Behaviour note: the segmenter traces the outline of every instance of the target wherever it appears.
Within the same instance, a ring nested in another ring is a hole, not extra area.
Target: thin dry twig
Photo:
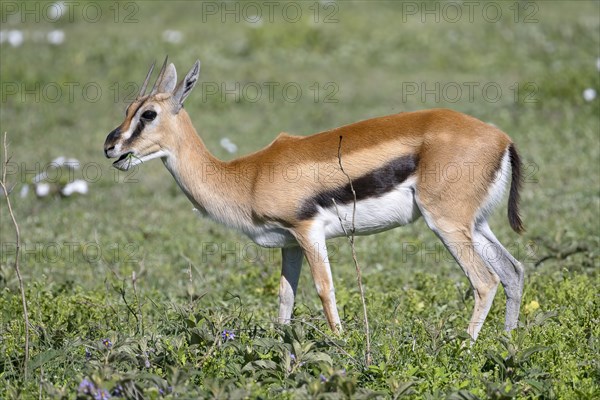
[[[29,329],[30,325],[28,316],[26,296],[22,277],[19,265],[19,260],[21,244],[19,227],[15,216],[9,196],[10,191],[7,187],[7,182],[6,178],[7,174],[7,167],[9,162],[7,138],[7,134],[5,131],[3,143],[4,153],[4,162],[2,165],[2,179],[0,179],[0,186],[2,189],[4,194],[15,232],[16,240],[15,260],[13,266],[16,272],[19,284],[21,295],[24,318],[25,330],[25,352],[23,369],[25,380],[27,379],[28,373],[29,351],[30,332]]]
[[[534,268],[539,266],[546,261],[552,259],[563,260],[575,254],[585,252],[589,250],[587,246],[577,246],[574,248],[566,251],[562,251],[556,254],[547,255],[541,258],[534,263]]]
[[[371,364],[371,356],[370,333],[364,290],[362,283],[362,273],[358,261],[355,248],[355,220],[357,199],[355,190],[351,179],[347,172],[343,169],[341,150],[343,136],[340,135],[340,138],[338,148],[338,161],[341,172],[345,175],[348,180],[353,197],[353,205],[350,235],[349,235],[340,216],[338,206],[334,199],[332,199],[340,224],[345,235],[348,239],[351,247],[352,256],[357,275],[357,282],[361,298],[365,328],[366,338],[366,344],[365,363],[367,367]]]
[[[541,237],[536,237],[535,240],[552,252],[540,258],[534,263],[534,268],[539,266],[546,261],[553,259],[559,260],[563,260],[575,254],[589,251],[589,247],[584,244],[578,244],[569,246],[565,248],[559,248],[552,244],[547,240]]]
[[[188,277],[188,285],[189,305],[191,309],[193,306],[193,294],[194,292],[193,287],[193,273],[192,269],[193,265],[192,260],[183,254],[181,255],[187,260],[188,264],[188,271],[187,269]]]
[[[118,293],[119,293],[129,313],[135,318],[136,322],[136,334],[140,333],[142,327],[140,317],[136,311],[132,306],[127,300],[126,293],[126,283],[127,279],[124,277],[122,278],[116,271],[109,267],[108,268],[117,280],[121,282],[121,287],[111,283],[112,289]],[[135,282],[138,278],[134,275],[132,275],[132,281],[134,288],[134,292],[135,300],[137,303],[137,293],[135,293]],[[110,306],[114,313],[118,314],[116,310],[111,306]]]
[[[141,326],[139,317],[136,311],[131,304],[127,301],[126,292],[126,279],[122,279],[122,283],[121,287],[117,287],[116,285],[113,285],[114,290],[118,292],[120,294],[123,301],[130,314],[135,318],[136,322],[136,334],[140,334],[140,328]]]
[[[138,295],[137,287],[138,275],[134,269],[132,272],[132,277],[131,277],[134,294],[135,300],[137,304],[137,310],[139,317],[139,328],[138,328],[141,332],[142,335],[144,335],[144,320],[142,310],[142,305]],[[140,274],[140,276],[143,271],[143,263],[141,266]]]

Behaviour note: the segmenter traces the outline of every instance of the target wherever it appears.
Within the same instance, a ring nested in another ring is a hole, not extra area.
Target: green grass
[[[26,285],[32,332],[29,377],[23,377],[24,329],[16,276],[13,270],[14,236],[4,201],[0,207],[2,256],[0,260],[0,398],[89,398],[77,389],[84,378],[109,391],[121,386],[128,397],[161,398],[442,398],[599,398],[600,390],[599,339],[600,335],[599,258],[600,186],[599,159],[600,99],[585,101],[582,94],[587,87],[600,91],[597,61],[600,56],[600,2],[523,2],[515,23],[513,2],[494,2],[504,14],[496,24],[481,17],[482,2],[470,23],[466,14],[456,23],[404,14],[401,2],[338,2],[334,9],[319,5],[320,15],[314,23],[314,2],[300,3],[304,14],[297,23],[286,22],[279,2],[272,23],[265,20],[260,26],[204,14],[201,2],[123,2],[115,23],[114,3],[80,2],[73,16],[54,23],[10,13],[3,2],[1,29],[25,31],[25,41],[19,48],[1,43],[0,76],[2,87],[0,130],[8,133],[11,158],[9,182],[16,185],[11,196],[24,243],[21,266]],[[335,338],[328,330],[307,268],[302,272],[294,322],[289,328],[276,325],[280,253],[252,245],[248,239],[193,214],[189,203],[159,161],[150,162],[130,173],[117,173],[101,153],[105,136],[122,121],[128,82],[140,84],[150,63],[168,53],[182,77],[196,59],[202,60],[201,81],[185,105],[206,145],[221,159],[233,158],[218,143],[225,136],[239,146],[238,156],[267,145],[280,131],[308,134],[374,116],[423,108],[448,107],[498,125],[516,141],[527,169],[522,205],[527,232],[519,238],[509,229],[503,204],[490,221],[498,237],[525,265],[527,274],[520,327],[509,336],[502,332],[504,294],[500,291],[476,345],[468,348],[464,331],[473,305],[466,279],[422,221],[390,232],[357,239],[357,254],[363,269],[373,348],[373,365],[364,367],[365,341],[361,307],[350,249],[345,239],[331,241],[334,280],[345,333]],[[87,179],[91,189],[87,196],[18,197],[21,188],[58,156],[76,157],[85,167],[74,175]],[[261,100],[208,95],[206,89],[237,84],[250,91],[255,82],[264,89]],[[264,82],[295,83],[304,91],[297,102],[287,101],[279,89],[270,102]],[[58,28],[67,35],[62,45],[52,46],[37,37]],[[86,4],[98,4],[104,15],[94,24],[80,12]],[[161,37],[168,28],[183,33],[181,44],[167,43]],[[487,84],[503,90],[496,102],[480,90]],[[406,93],[423,84],[440,94]],[[85,84],[102,89],[100,96],[81,91]],[[64,94],[54,102],[50,90],[57,85]],[[457,85],[464,90],[456,102],[450,89]],[[233,341],[220,338],[225,328],[235,333]],[[133,10],[136,23],[124,23],[125,15]],[[332,9],[338,22],[322,22]],[[437,3],[414,2],[421,11]],[[465,85],[476,87],[472,100]],[[533,10],[535,22],[523,21]],[[71,99],[68,85],[76,85]],[[204,3],[222,8],[225,3]]]

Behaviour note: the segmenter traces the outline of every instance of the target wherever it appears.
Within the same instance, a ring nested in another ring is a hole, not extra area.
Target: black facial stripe
[[[415,172],[418,164],[418,157],[411,155],[406,155],[393,160],[379,168],[352,181],[352,185],[356,193],[356,200],[358,201],[369,198],[374,198],[379,197],[391,191],[398,185],[405,181],[409,176]],[[319,206],[323,208],[328,208],[333,206],[333,199],[338,204],[348,204],[353,202],[354,198],[351,188],[350,183],[344,186],[324,191],[304,201],[297,214],[298,219],[303,220],[312,218],[317,212]]]
[[[140,118],[133,133],[132,134],[125,142],[126,144],[130,144],[140,135],[143,130],[145,126],[145,124],[144,120]]]

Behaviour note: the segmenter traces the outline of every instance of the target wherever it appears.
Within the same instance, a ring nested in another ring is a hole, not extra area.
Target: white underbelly
[[[420,212],[415,202],[414,191],[410,186],[402,185],[382,196],[360,200],[356,204],[356,209],[353,222],[354,203],[340,204],[325,208],[320,208],[315,218],[323,224],[326,238],[344,236],[350,233],[354,225],[356,235],[366,235],[380,232],[411,223],[420,216]]]
[[[250,239],[260,246],[268,248],[279,248],[297,245],[297,242],[292,233],[284,228],[273,226],[262,226],[245,232]]]
[[[413,182],[407,181],[393,190],[381,196],[364,199],[356,202],[356,210],[353,221],[354,203],[332,205],[328,207],[318,206],[316,214],[312,218],[314,229],[322,229],[326,239],[343,236],[351,233],[353,226],[356,235],[367,235],[380,232],[411,223],[421,215],[415,200]],[[297,245],[296,239],[289,230],[276,224],[253,226],[243,230],[248,237],[260,246],[272,248],[277,248]]]

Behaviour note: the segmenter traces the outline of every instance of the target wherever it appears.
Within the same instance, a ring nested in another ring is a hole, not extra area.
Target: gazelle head
[[[112,165],[121,170],[127,170],[133,166],[151,159],[168,157],[171,150],[177,138],[173,136],[177,133],[178,120],[184,101],[190,93],[198,79],[201,62],[197,61],[182,81],[177,84],[177,75],[174,65],[165,59],[158,77],[149,95],[145,94],[151,74],[154,68],[154,63],[150,68],[137,97],[127,108],[125,120],[107,136],[104,146],[104,151],[107,158],[118,158]]]

